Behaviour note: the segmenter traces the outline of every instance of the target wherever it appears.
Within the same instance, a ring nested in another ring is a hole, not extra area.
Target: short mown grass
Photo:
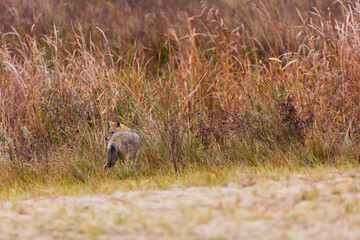
[[[159,171],[150,176],[146,170],[140,170],[135,174],[130,174],[120,180],[116,168],[109,172],[100,172],[96,174],[89,174],[86,181],[82,181],[74,180],[74,177],[70,175],[59,178],[54,174],[44,175],[42,182],[36,177],[28,177],[26,182],[15,182],[10,185],[8,184],[2,185],[0,192],[0,199],[18,199],[54,195],[73,195],[96,194],[110,194],[118,190],[122,191],[143,190],[164,190],[174,188],[185,189],[191,187],[205,187],[226,186],[230,183],[239,184],[244,187],[249,186],[269,180],[277,181],[284,180],[298,174],[303,174],[308,175],[318,181],[324,178],[331,178],[333,173],[346,173],[358,171],[358,166],[349,162],[349,164],[335,165],[330,166],[320,165],[316,167],[300,167],[294,168],[284,167],[284,168],[268,166],[264,167],[260,166],[256,167],[229,166],[221,167],[218,166],[187,169],[178,174],[171,171],[165,172]],[[305,190],[302,195],[302,200],[311,200],[317,196],[316,190]]]

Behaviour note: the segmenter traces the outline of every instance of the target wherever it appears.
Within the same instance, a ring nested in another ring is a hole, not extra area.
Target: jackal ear
[[[121,125],[122,124],[118,121],[116,121],[116,127],[120,127]]]
[[[111,121],[109,121],[109,125],[110,127],[115,124]]]

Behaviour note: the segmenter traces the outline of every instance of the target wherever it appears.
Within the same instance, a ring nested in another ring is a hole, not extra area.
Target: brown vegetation
[[[41,172],[39,178],[51,173],[61,177],[69,173],[85,181],[94,172],[99,171],[105,159],[105,141],[108,120],[117,118],[138,131],[143,143],[142,152],[138,162],[147,174],[158,169],[181,169],[188,166],[239,163],[254,165],[272,164],[293,166],[354,160],[359,159],[360,84],[359,80],[360,42],[358,25],[360,21],[359,4],[354,2],[308,1],[299,3],[293,0],[247,1],[115,1],[4,1],[0,2],[1,15],[0,34],[0,138],[2,174],[0,181],[15,174],[19,176],[35,168]]]

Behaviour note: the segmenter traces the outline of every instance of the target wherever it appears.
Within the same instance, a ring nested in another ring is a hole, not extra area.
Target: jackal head
[[[111,137],[115,132],[122,131],[126,131],[131,132],[130,128],[129,128],[122,124],[118,121],[115,122],[109,121],[109,135],[106,137],[105,138],[106,141],[109,141]]]

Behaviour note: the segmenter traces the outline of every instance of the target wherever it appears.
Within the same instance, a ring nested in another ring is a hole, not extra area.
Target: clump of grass
[[[319,198],[319,193],[317,189],[315,188],[311,190],[306,190],[302,192],[301,196],[301,200],[306,201],[313,201]]]

